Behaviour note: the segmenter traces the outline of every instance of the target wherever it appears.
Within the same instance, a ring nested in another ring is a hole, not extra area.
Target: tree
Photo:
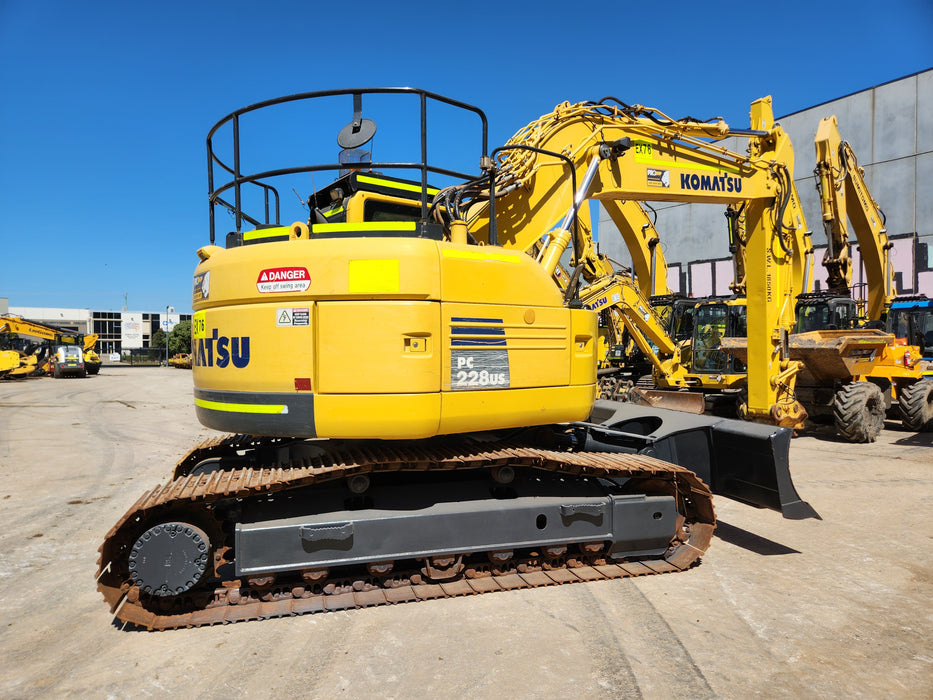
[[[166,337],[165,333],[162,329],[158,329],[151,335],[149,347],[153,349],[160,348],[164,349],[166,345]]]
[[[191,352],[191,321],[181,321],[169,332],[169,344],[170,356],[175,354]],[[164,335],[163,337],[163,346],[164,344]]]

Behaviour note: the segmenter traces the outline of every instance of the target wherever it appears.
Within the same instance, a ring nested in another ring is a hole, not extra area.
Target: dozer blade
[[[705,409],[705,401],[702,393],[686,391],[677,391],[658,389],[642,389],[635,387],[630,391],[630,402],[637,405],[673,410],[695,414],[703,414]]]
[[[776,510],[789,519],[821,518],[816,511],[798,495],[792,481],[789,466],[790,429],[737,420],[689,414],[682,412],[602,400],[598,400],[587,424],[587,450],[624,451],[652,456],[690,469],[709,485],[713,493],[755,506]]]

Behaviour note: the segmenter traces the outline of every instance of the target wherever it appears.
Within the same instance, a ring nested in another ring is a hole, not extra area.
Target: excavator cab
[[[795,333],[803,333],[819,330],[847,330],[857,328],[859,324],[857,304],[851,297],[830,293],[811,293],[798,295],[796,307],[796,322]]]
[[[744,384],[744,375],[747,370],[743,359],[723,349],[723,340],[732,338],[747,339],[747,310],[745,297],[709,297],[696,301],[689,313],[682,313],[680,334],[684,335],[689,331],[689,362],[691,379],[702,386],[715,389],[734,388]]]
[[[323,189],[312,194],[308,199],[312,214],[307,225],[344,223],[351,222],[400,222],[419,221],[423,217],[420,202],[421,187],[419,183],[378,173],[353,171],[344,175]],[[438,189],[428,186],[425,192],[432,198],[438,193]],[[438,228],[431,232],[436,239],[442,238],[442,231]],[[327,228],[318,228],[317,235],[327,235]]]
[[[742,338],[747,336],[747,317],[744,299],[710,301],[697,305],[694,312],[695,320],[692,337],[692,370],[699,374],[734,374],[746,371],[745,365],[738,358],[723,351],[720,346],[723,338],[730,337]]]
[[[933,301],[924,295],[917,295],[896,298],[891,305],[886,321],[888,332],[893,333],[898,341],[910,345],[919,346],[923,359],[933,361]]]
[[[692,333],[692,310],[697,301],[678,293],[655,295],[648,297],[652,307],[662,321],[666,330],[671,337],[680,340],[689,339]],[[680,331],[682,325],[685,332]]]

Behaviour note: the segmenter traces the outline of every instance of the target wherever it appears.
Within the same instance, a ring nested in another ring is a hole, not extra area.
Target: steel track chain
[[[648,457],[633,454],[564,452],[516,444],[478,445],[459,441],[438,446],[401,443],[371,445],[260,469],[248,468],[202,474],[187,473],[201,460],[279,444],[279,439],[233,435],[203,441],[178,462],[173,480],[144,494],[110,530],[99,550],[98,588],[119,620],[151,630],[205,625],[491,592],[680,571],[691,567],[708,548],[716,523],[710,490],[692,471]],[[138,523],[148,522],[163,512],[183,513],[186,508],[268,494],[361,473],[489,468],[506,465],[532,468],[578,476],[627,478],[637,480],[640,490],[672,495],[685,522],[686,541],[674,540],[663,558],[609,563],[594,556],[582,567],[576,558],[560,568],[525,567],[530,570],[422,584],[393,578],[383,588],[361,580],[347,583],[347,577],[323,582],[323,593],[313,593],[302,586],[269,590],[241,588],[236,580],[196,592],[206,602],[202,608],[175,613],[149,610],[126,572],[125,559]]]

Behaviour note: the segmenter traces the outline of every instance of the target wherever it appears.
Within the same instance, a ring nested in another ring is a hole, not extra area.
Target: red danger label
[[[259,274],[257,281],[257,288],[260,293],[297,292],[307,291],[311,284],[310,276],[307,269],[303,267],[283,267],[262,270]]]

